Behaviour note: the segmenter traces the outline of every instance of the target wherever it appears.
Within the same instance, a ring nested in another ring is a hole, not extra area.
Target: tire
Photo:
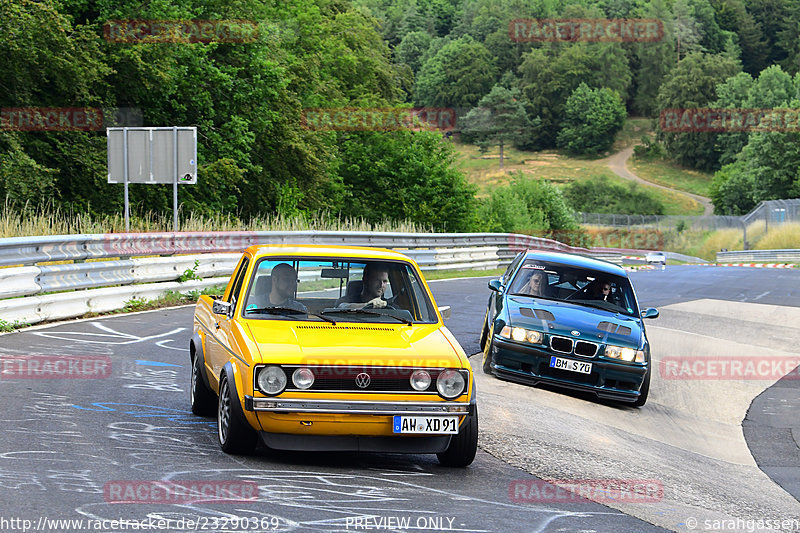
[[[201,357],[195,356],[193,361],[192,368],[190,390],[191,411],[198,416],[210,417],[214,415],[217,399],[216,395],[206,384],[201,373],[203,371]]]
[[[250,426],[236,407],[239,405],[239,398],[232,398],[232,388],[229,384],[228,376],[223,373],[220,380],[220,392],[217,412],[218,434],[219,443],[223,451],[230,454],[241,455],[252,453],[256,445],[258,436],[257,432]]]
[[[648,370],[647,374],[644,380],[640,390],[640,395],[637,400],[633,404],[634,406],[639,407],[643,406],[646,402],[649,394],[650,382],[651,370]]]
[[[465,467],[471,464],[475,457],[477,451],[478,431],[478,412],[476,403],[474,413],[463,423],[459,433],[451,438],[450,444],[445,451],[437,454],[438,461],[444,466],[455,467]]]

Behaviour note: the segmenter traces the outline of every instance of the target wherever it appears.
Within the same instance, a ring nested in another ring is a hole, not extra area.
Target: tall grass
[[[179,231],[356,231],[379,232],[434,232],[433,228],[420,225],[410,221],[397,221],[387,220],[372,224],[363,218],[345,218],[322,212],[307,216],[288,217],[280,215],[268,215],[242,220],[232,215],[220,214],[209,216],[191,212],[179,214]],[[28,206],[17,208],[6,203],[0,217],[0,237],[37,236],[75,234],[120,233],[125,231],[124,217],[120,214],[95,216],[87,213],[78,213],[58,208],[41,207],[33,209]],[[165,214],[147,212],[139,215],[131,215],[130,222],[130,232],[173,232],[173,217],[171,213]]]
[[[788,223],[777,226],[771,226],[768,232],[761,237],[753,247],[755,249],[765,250],[774,249],[800,249],[800,223]],[[750,231],[748,227],[748,240],[750,240]]]

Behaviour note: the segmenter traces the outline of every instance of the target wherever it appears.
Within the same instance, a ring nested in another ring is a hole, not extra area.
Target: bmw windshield
[[[557,263],[537,260],[527,260],[520,266],[509,285],[509,294],[578,304],[632,316],[639,316],[639,311],[630,282],[626,277],[606,273]]]

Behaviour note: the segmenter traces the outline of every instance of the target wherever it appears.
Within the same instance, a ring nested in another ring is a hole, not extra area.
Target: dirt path
[[[607,165],[615,174],[621,177],[641,184],[679,193],[690,197],[702,205],[704,209],[703,215],[713,215],[713,206],[709,198],[691,193],[668,187],[645,180],[632,173],[627,167],[626,163],[633,153],[633,147],[629,147],[621,151],[606,158]]]

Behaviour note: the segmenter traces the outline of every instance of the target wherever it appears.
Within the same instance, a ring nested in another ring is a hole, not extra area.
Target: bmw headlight
[[[459,372],[455,370],[447,369],[438,374],[436,385],[439,395],[446,399],[452,399],[462,394],[466,386],[466,382],[463,375]]]
[[[287,376],[281,367],[277,366],[262,367],[257,376],[257,383],[260,390],[266,394],[271,395],[276,395],[282,392],[285,388],[287,384]]]
[[[518,327],[505,326],[501,331],[499,335],[502,337],[508,338],[518,342],[526,342],[536,344],[540,344],[543,339],[543,335],[541,332]]]
[[[619,359],[628,362],[644,362],[644,352],[641,350],[637,350],[630,348],[612,345],[607,345],[605,351],[605,356],[611,358]]]

